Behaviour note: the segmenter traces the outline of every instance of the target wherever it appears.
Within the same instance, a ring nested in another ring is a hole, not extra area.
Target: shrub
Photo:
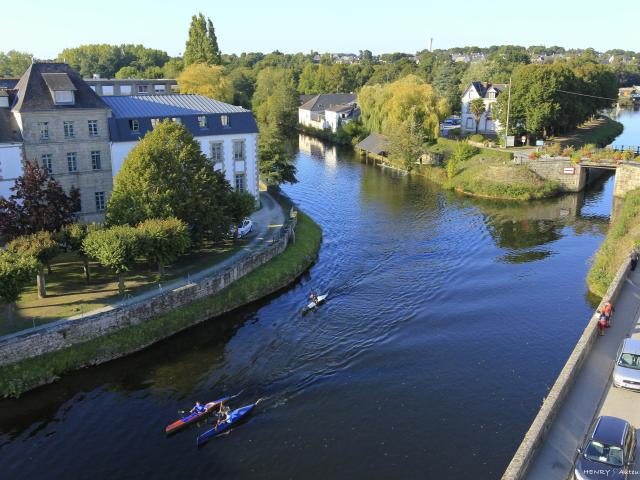
[[[629,149],[627,149],[623,154],[623,158],[625,161],[629,161],[633,159],[634,158],[634,154],[633,150]]]
[[[476,147],[472,146],[465,142],[457,142],[453,155],[458,161],[464,161],[472,157],[481,151]]]
[[[561,154],[561,156],[566,157],[573,157],[575,150],[572,146],[569,146],[562,149]]]
[[[546,148],[546,152],[551,156],[560,156],[562,149],[562,145],[558,143],[553,143]]]
[[[468,140],[474,142],[478,143],[482,143],[485,141],[485,137],[483,135],[477,134],[475,134],[468,137]]]

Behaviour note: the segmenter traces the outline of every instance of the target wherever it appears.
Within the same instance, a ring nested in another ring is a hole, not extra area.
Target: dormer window
[[[221,123],[223,127],[228,127],[229,125],[229,116],[227,115],[222,115],[221,118]]]
[[[71,105],[75,104],[75,91],[77,90],[70,78],[66,73],[44,73],[42,76],[49,90],[53,100],[56,105]]]
[[[495,91],[489,91],[488,94],[488,98],[491,99],[495,99],[496,97]]]

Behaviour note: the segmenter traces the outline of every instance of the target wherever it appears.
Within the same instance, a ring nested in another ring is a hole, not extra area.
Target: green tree
[[[235,227],[233,236],[234,242],[237,241],[238,235],[238,229],[243,219],[249,216],[255,209],[255,199],[250,193],[233,191],[230,196],[229,209],[230,218]]]
[[[69,249],[77,253],[83,261],[83,269],[86,284],[91,283],[91,275],[89,259],[85,254],[82,246],[85,239],[89,232],[100,229],[102,227],[97,224],[88,224],[73,223],[75,224],[66,225],[60,232],[61,243]]]
[[[185,67],[192,64],[201,64],[216,65],[221,63],[220,53],[212,23],[210,19],[205,19],[201,12],[197,15],[192,16],[192,19],[185,48],[183,59]]]
[[[164,64],[163,69],[163,78],[170,79],[176,79],[180,74],[184,68],[184,64],[181,58],[172,58]]]
[[[269,186],[277,186],[284,183],[296,183],[296,167],[291,161],[292,154],[287,151],[285,139],[282,133],[276,126],[265,124],[260,126],[259,143],[258,147],[259,165],[260,176],[263,182]]]
[[[25,52],[21,52],[14,50],[10,50],[5,53],[0,50],[0,77],[19,77],[23,75],[30,66],[32,62],[32,54]]]
[[[475,132],[477,135],[479,128],[479,123],[482,116],[486,111],[486,107],[483,98],[475,98],[469,102],[469,113],[474,117],[475,123]]]
[[[44,269],[45,266],[49,266],[50,261],[59,254],[59,247],[58,243],[51,232],[41,231],[36,233],[15,238],[7,246],[7,250],[14,253],[19,256],[26,256],[35,258],[38,263],[37,275],[36,279],[38,295],[39,299],[47,297]]]
[[[14,305],[19,299],[22,293],[38,270],[38,262],[34,257],[26,255],[19,255],[9,251],[0,250],[0,300],[5,306],[5,318],[10,321],[12,318]]]
[[[158,273],[161,278],[164,274],[165,266],[173,261],[180,255],[187,251],[191,244],[187,225],[182,221],[174,217],[162,219],[150,219],[145,221],[138,225],[138,229],[141,235],[140,248],[140,253],[151,262],[155,263],[158,267]]]
[[[125,274],[133,268],[136,256],[140,248],[140,233],[136,228],[126,225],[120,225],[105,229],[95,230],[89,233],[83,242],[83,250],[87,256],[96,260],[101,264],[114,272],[118,277],[118,288],[121,295],[125,294]]]
[[[192,64],[187,66],[177,78],[180,93],[185,94],[198,94],[224,102],[232,102],[234,97],[233,85],[229,79],[225,75],[223,67],[216,65],[196,64]]]
[[[226,208],[231,187],[220,172],[216,172],[212,164],[200,150],[200,145],[182,125],[165,120],[145,136],[129,153],[114,180],[114,189],[107,206],[106,217],[108,225],[123,224],[135,225],[151,218],[177,217],[188,225],[195,240],[205,237],[220,238],[228,231],[229,222]]]
[[[392,158],[398,159],[402,164],[406,170],[411,171],[417,161],[425,151],[427,145],[428,139],[420,122],[417,107],[413,106],[410,110],[406,118],[397,123],[389,138],[389,148]]]

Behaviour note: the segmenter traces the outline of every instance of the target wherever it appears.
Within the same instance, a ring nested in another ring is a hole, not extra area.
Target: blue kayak
[[[243,420],[252,410],[257,405],[255,403],[237,409],[230,412],[228,420],[217,424],[212,428],[206,431],[197,437],[197,446],[199,447],[215,436],[220,434],[228,430],[233,426]]]

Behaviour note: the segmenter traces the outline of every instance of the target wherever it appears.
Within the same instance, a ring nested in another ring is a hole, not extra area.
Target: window
[[[238,192],[245,192],[246,188],[245,183],[245,175],[243,174],[236,174],[235,177],[235,190]]]
[[[41,156],[42,162],[42,168],[50,174],[50,175],[53,174],[52,161],[52,155],[50,154],[44,154]]]
[[[198,124],[201,129],[206,129],[207,127],[207,117],[203,115],[199,116],[198,117]]]
[[[151,124],[152,128],[154,128],[160,123],[160,119],[158,118],[152,118],[151,120]]]
[[[98,135],[98,121],[96,120],[88,120],[89,137],[90,136],[94,137]]]
[[[101,170],[101,152],[99,151],[91,151],[91,157],[92,169],[95,170]]]
[[[496,97],[495,92],[492,91],[488,93],[488,98],[491,99],[495,99]]]
[[[54,104],[74,104],[75,95],[73,91],[53,91],[54,97]]]
[[[245,159],[245,141],[243,140],[234,140],[233,145],[233,157],[234,161],[244,161]]]
[[[176,117],[172,117],[174,118],[171,118],[171,121],[178,124],[182,124],[182,122],[181,118]]]
[[[110,96],[114,94],[114,86],[112,85],[103,85],[102,88],[102,95],[106,96]]]
[[[154,91],[156,94],[160,94],[165,93],[166,87],[165,89],[165,85],[161,84],[155,84],[154,87]]]
[[[138,84],[137,89],[138,94],[147,94],[148,92],[148,85],[139,85]]]
[[[139,121],[136,119],[133,119],[129,120],[129,127],[131,132],[134,133],[139,133]]]
[[[211,145],[211,160],[215,163],[223,162],[223,143],[221,142],[212,142]]]
[[[100,212],[105,210],[105,192],[95,192],[95,199],[96,211]]]
[[[73,138],[74,136],[74,122],[72,121],[64,121],[63,123],[64,133],[64,137],[67,138]]]
[[[130,95],[132,91],[132,89],[131,85],[121,85],[120,88],[120,94],[123,95]]]
[[[38,124],[40,135],[40,140],[47,140],[50,138],[49,135],[49,131],[48,122],[38,122]]]
[[[69,172],[77,172],[78,169],[77,164],[77,156],[76,152],[69,152],[71,153],[67,153],[67,157],[68,169]]]
[[[223,127],[228,127],[229,125],[229,116],[227,115],[222,115],[221,118],[221,123]]]

